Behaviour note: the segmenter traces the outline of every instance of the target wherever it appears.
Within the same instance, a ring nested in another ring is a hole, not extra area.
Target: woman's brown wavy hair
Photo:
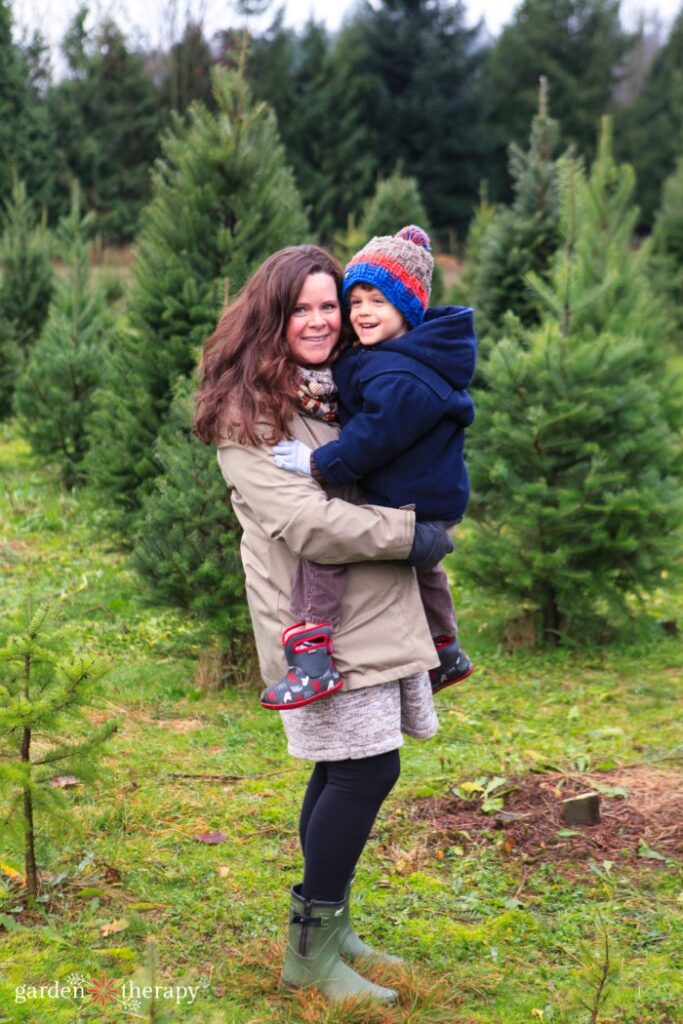
[[[205,342],[199,366],[200,383],[195,399],[196,403],[193,432],[205,444],[215,444],[222,435],[243,444],[274,443],[288,435],[287,424],[296,411],[297,379],[298,366],[292,356],[285,338],[285,330],[305,281],[310,274],[325,273],[334,278],[341,306],[342,271],[335,259],[323,249],[312,245],[303,245],[283,249],[271,255],[251,277],[235,301],[222,315],[214,332]],[[266,436],[256,425],[258,420],[266,420],[272,427]],[[348,328],[344,323],[341,336],[346,336]],[[341,350],[338,343],[335,355]]]

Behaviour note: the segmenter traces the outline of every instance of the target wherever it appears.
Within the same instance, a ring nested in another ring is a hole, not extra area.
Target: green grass
[[[633,643],[575,651],[504,653],[494,611],[464,585],[458,599],[462,630],[478,671],[460,691],[447,690],[437,698],[442,730],[431,743],[406,743],[401,780],[385,806],[359,868],[355,897],[357,927],[369,940],[406,956],[410,966],[371,973],[398,986],[402,1005],[392,1010],[326,1006],[316,994],[282,995],[277,988],[290,886],[302,871],[295,827],[308,766],[288,757],[279,718],[258,708],[259,683],[216,691],[202,685],[197,658],[214,640],[193,617],[146,605],[123,557],[102,539],[102,515],[83,496],[60,493],[54,473],[33,463],[23,444],[6,429],[0,441],[0,575],[3,607],[14,607],[27,596],[53,598],[81,643],[111,664],[92,718],[119,717],[120,727],[104,754],[98,783],[69,790],[73,823],[58,830],[39,821],[41,869],[63,879],[34,913],[22,913],[21,887],[3,877],[0,894],[0,1023],[163,1020],[226,1024],[293,1024],[303,1022],[391,1024],[588,1024],[609,940],[610,969],[598,1017],[602,1024],[679,1024],[683,1019],[683,876],[678,861],[615,859],[613,864],[529,862],[502,846],[503,833],[482,842],[436,841],[427,824],[413,817],[416,798],[448,795],[454,785],[483,776],[522,775],[545,764],[568,770],[598,770],[631,763],[681,764],[681,644],[656,625],[681,613],[681,594],[659,593],[634,625]],[[100,1008],[88,998],[15,999],[16,986],[49,985],[75,974],[165,987],[205,983],[192,1004],[164,999],[133,1013],[119,1002]],[[21,850],[10,834],[0,832],[0,862],[22,871]],[[210,847],[193,838],[206,830],[223,830],[229,841]]]

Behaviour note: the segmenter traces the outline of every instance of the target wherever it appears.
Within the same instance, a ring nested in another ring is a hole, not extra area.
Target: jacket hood
[[[477,341],[474,329],[472,308],[450,305],[428,308],[422,323],[397,339],[380,343],[381,350],[400,353],[428,367],[443,378],[455,390],[466,389],[472,381],[476,365]]]

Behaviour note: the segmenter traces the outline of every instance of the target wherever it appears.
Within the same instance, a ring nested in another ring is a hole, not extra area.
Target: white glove
[[[303,475],[311,476],[311,459],[312,449],[298,440],[288,439],[280,442],[272,448],[276,465],[280,468]]]

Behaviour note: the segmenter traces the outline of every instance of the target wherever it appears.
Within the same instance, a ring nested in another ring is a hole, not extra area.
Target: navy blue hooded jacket
[[[364,497],[372,504],[395,507],[414,504],[417,519],[455,521],[463,516],[469,497],[469,481],[464,458],[464,431],[474,421],[474,404],[466,389],[472,380],[476,362],[476,339],[471,308],[448,306],[428,309],[423,322],[399,338],[366,347],[357,345],[344,352],[333,370],[339,393],[339,418],[343,428],[339,439],[320,447],[314,452],[314,468],[329,484],[340,485],[357,480]]]

